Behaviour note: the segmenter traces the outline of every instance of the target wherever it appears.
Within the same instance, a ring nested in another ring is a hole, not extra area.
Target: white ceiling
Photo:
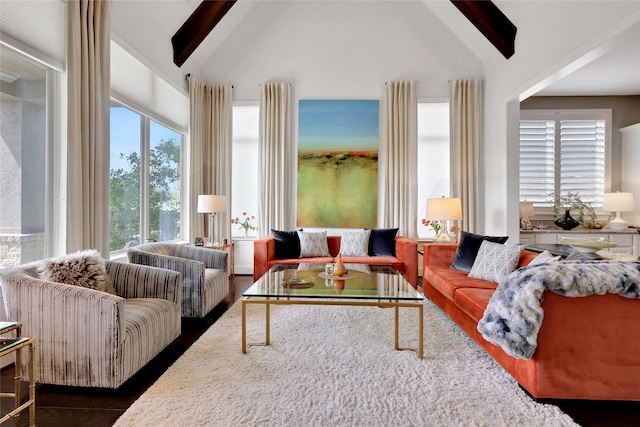
[[[637,25],[631,32],[632,36],[624,43],[614,48],[586,65],[538,92],[534,96],[618,96],[640,95],[640,32]]]

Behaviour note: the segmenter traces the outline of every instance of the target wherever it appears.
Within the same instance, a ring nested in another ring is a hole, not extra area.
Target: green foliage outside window
[[[164,241],[178,238],[180,228],[179,219],[180,215],[179,186],[180,142],[173,139],[163,140],[156,146],[150,150],[149,179],[149,234],[148,238],[159,241]],[[120,158],[125,160],[129,167],[110,170],[110,251],[119,250],[140,243],[140,216],[141,160],[139,154],[134,152],[120,154]]]

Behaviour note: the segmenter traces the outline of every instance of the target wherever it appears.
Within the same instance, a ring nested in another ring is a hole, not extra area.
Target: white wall
[[[207,60],[190,59],[181,70],[170,64],[169,40],[184,20],[158,38],[143,30],[160,24],[157,16],[133,16],[127,1],[120,0],[113,3],[112,30],[142,53],[176,84],[184,86],[185,69],[198,73],[207,81],[234,85],[235,100],[257,100],[258,85],[266,81],[283,80],[292,83],[294,101],[293,120],[296,127],[297,99],[383,99],[384,81],[396,79],[414,79],[419,81],[419,98],[439,98],[447,96],[448,80],[454,78],[485,78],[485,132],[482,152],[481,215],[485,227],[480,232],[518,236],[518,198],[517,137],[514,130],[518,115],[518,102],[561,76],[569,70],[602,52],[602,45],[609,49],[619,35],[640,19],[640,1],[587,0],[583,1],[493,1],[517,27],[516,52],[509,60],[505,59],[449,1],[283,1],[239,2],[232,8],[230,21],[240,21],[232,33],[225,22],[223,38],[218,37],[211,57]],[[175,12],[176,8],[168,6],[157,14]]]
[[[614,47],[618,37],[634,24],[640,21],[640,1],[511,1],[495,0],[495,4],[517,27],[515,54],[507,60],[483,38],[479,34],[468,21],[464,20],[450,2],[425,2],[451,28],[457,28],[456,33],[483,59],[485,70],[485,126],[482,171],[483,180],[481,184],[484,203],[484,233],[518,236],[518,145],[517,122],[519,115],[518,102],[561,77],[576,67]]]

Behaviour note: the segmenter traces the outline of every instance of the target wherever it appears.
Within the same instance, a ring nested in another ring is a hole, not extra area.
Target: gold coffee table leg
[[[399,345],[399,307],[395,305],[394,309],[395,313],[395,348],[396,350],[400,350]]]
[[[266,327],[265,325],[266,330],[265,337],[266,335],[265,344],[266,346],[270,345],[270,304],[266,303],[265,313],[265,317]]]
[[[241,310],[242,336],[242,353],[246,353],[246,304],[245,300],[242,300]]]
[[[424,324],[423,309],[424,307],[422,303],[419,307],[419,346],[418,355],[420,359],[423,359],[423,322]]]

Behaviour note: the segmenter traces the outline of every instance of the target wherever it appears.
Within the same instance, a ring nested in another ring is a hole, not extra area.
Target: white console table
[[[554,244],[561,243],[560,237],[589,238],[605,238],[617,243],[616,247],[601,251],[601,253],[608,251],[614,253],[632,255],[636,257],[640,257],[640,234],[634,230],[630,230],[617,232],[606,229],[594,230],[581,229],[569,231],[554,229],[536,229],[532,230],[520,230],[520,243],[525,245],[546,244]]]

